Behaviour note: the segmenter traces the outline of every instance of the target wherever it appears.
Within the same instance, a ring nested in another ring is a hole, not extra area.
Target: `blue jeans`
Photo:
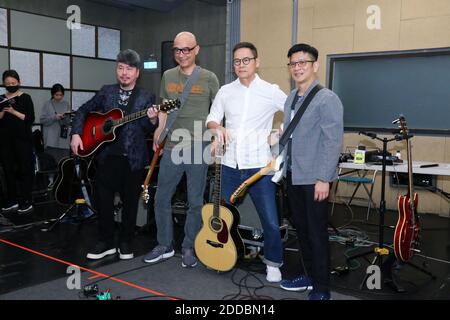
[[[275,197],[276,190],[276,186],[271,180],[271,176],[267,175],[249,187],[248,191],[257,211],[263,228],[264,242],[264,257],[263,262],[267,265],[279,267],[283,264],[283,251],[279,226],[278,215]],[[228,204],[232,194],[238,187],[244,181],[260,170],[259,168],[249,169],[236,169],[222,165],[222,181],[221,196]]]
[[[155,219],[157,226],[157,240],[159,244],[169,247],[173,245],[173,231],[172,208],[171,201],[177,186],[182,177],[183,173],[186,173],[187,187],[187,195],[189,206],[184,228],[185,236],[182,244],[182,248],[193,248],[194,244],[195,238],[201,227],[201,210],[203,206],[208,165],[204,162],[200,164],[188,164],[184,163],[178,164],[174,164],[171,159],[171,150],[165,150],[159,165],[159,169],[157,189],[155,197]]]

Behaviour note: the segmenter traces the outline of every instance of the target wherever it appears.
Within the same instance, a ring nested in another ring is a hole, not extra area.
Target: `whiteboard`
[[[401,113],[405,116],[409,129],[416,132],[444,134],[450,133],[450,94],[449,86],[450,82],[450,48],[402,51],[365,54],[333,55],[329,56],[329,87],[341,98],[344,108],[344,124],[346,128],[351,130],[366,129],[383,129],[398,128],[393,122]]]

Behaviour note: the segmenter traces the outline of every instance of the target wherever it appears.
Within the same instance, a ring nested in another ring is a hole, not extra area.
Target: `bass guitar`
[[[160,156],[160,153],[164,146],[165,145],[166,139],[165,139],[162,144],[158,145],[151,162],[149,170],[146,177],[143,185],[142,186],[143,190],[142,195],[143,201],[147,204],[150,198],[149,187],[150,181],[157,163]]]
[[[55,182],[54,195],[55,199],[59,204],[68,205],[74,204],[77,199],[85,199],[89,204],[89,194],[92,194],[92,187],[88,177],[88,164],[86,160],[78,157],[68,157],[61,159],[58,165],[58,175]]]
[[[236,263],[238,257],[244,254],[244,244],[238,230],[240,216],[237,208],[233,206],[220,201],[221,187],[221,165],[219,160],[219,156],[216,156],[214,185],[213,194],[213,203],[205,204],[202,209],[202,216],[203,226],[196,237],[194,245],[196,254],[199,260],[206,266],[214,270],[221,271],[228,271],[232,269]],[[219,148],[223,152],[223,146]]]
[[[419,245],[419,234],[420,230],[419,217],[417,210],[418,200],[418,196],[413,189],[413,179],[412,164],[410,136],[408,134],[408,130],[406,126],[406,120],[401,114],[398,120],[400,124],[401,134],[406,142],[407,152],[408,174],[408,193],[399,197],[398,204],[399,217],[396,226],[394,234],[394,253],[397,259],[406,262],[410,260],[417,249]]]
[[[119,127],[129,122],[131,122],[147,116],[147,109],[141,110],[141,111],[124,116],[122,109],[116,108],[104,113],[92,112],[87,115],[85,121],[81,137],[84,150],[78,149],[78,155],[82,157],[87,157],[94,153],[102,144],[115,140],[116,137],[115,130]],[[162,112],[169,113],[180,108],[180,99],[170,100],[160,105],[152,106]]]

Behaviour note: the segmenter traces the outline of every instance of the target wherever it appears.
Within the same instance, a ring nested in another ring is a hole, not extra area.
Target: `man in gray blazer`
[[[331,183],[337,176],[338,159],[342,148],[343,130],[343,106],[337,95],[324,87],[313,98],[296,127],[287,145],[286,169],[287,194],[289,207],[294,225],[296,229],[302,252],[304,270],[295,279],[283,280],[279,285],[284,289],[293,291],[306,290],[312,290],[309,294],[309,300],[330,300],[329,281],[330,263],[328,239],[328,199]],[[317,74],[319,67],[317,49],[306,44],[295,44],[288,52],[289,61],[288,66],[296,87],[287,98],[284,109],[284,128],[286,128],[296,113],[303,107],[303,103],[308,95],[318,83]]]

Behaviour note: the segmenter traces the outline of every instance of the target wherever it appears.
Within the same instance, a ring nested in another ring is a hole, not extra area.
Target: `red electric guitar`
[[[147,116],[147,109],[141,110],[141,111],[124,116],[121,109],[116,108],[105,113],[91,112],[86,117],[81,137],[84,150],[79,149],[77,154],[81,157],[85,157],[89,156],[97,150],[103,143],[112,141],[116,139],[115,130],[116,128],[130,122]],[[180,107],[180,99],[170,100],[160,105],[153,106],[161,112],[171,113],[169,112],[176,110]]]
[[[413,174],[412,169],[411,146],[408,135],[408,131],[405,118],[401,115],[399,118],[401,133],[406,141],[407,151],[408,175],[408,193],[399,197],[398,204],[399,218],[395,229],[394,238],[394,255],[401,261],[406,262],[410,260],[419,245],[419,230],[420,232],[419,216],[417,211],[418,199],[418,195],[413,190]]]

